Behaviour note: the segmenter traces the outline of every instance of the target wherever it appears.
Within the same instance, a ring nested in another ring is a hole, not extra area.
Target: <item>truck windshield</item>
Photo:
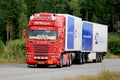
[[[48,39],[52,40],[56,40],[56,31],[54,30],[29,30],[29,39],[42,39],[47,40]]]

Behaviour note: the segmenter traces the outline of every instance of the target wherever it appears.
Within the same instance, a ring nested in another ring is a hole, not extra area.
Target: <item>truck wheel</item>
[[[27,64],[27,67],[30,68],[35,68],[37,66],[35,65]]]
[[[100,53],[96,53],[96,59],[92,61],[96,63],[98,62],[102,62],[102,54]]]
[[[85,62],[85,56],[83,52],[82,54],[82,64],[86,63]]]
[[[67,67],[70,67],[72,64],[72,56],[70,55],[67,62]]]
[[[30,68],[31,68],[31,65],[27,64],[27,67]]]
[[[102,59],[103,57],[101,52],[100,57],[100,62],[102,62]]]
[[[98,61],[96,62],[102,62],[102,54],[100,53],[96,54],[98,55]]]
[[[72,56],[70,54],[69,59],[69,66],[73,65],[72,64]]]
[[[70,65],[70,58],[68,56],[68,60],[66,64],[66,67],[69,67]]]
[[[79,56],[79,64],[82,64],[83,60],[82,59],[82,53],[80,53]]]
[[[94,64],[95,63],[99,62],[99,55],[100,54],[96,53],[96,59],[93,60]]]
[[[61,55],[60,57],[60,61],[58,67],[58,68],[62,68],[63,66],[63,56]]]

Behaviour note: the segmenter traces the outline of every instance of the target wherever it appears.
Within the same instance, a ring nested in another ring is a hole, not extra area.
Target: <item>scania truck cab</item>
[[[27,41],[26,48],[26,61],[28,65],[28,66],[35,65],[55,65],[59,67],[62,67],[64,65],[70,66],[72,61],[71,60],[71,54],[68,53],[70,52],[64,52],[64,48],[65,44],[64,46],[65,34],[64,35],[65,27],[64,29],[65,25],[65,17],[63,16],[58,16],[53,14],[47,13],[42,13],[38,14],[33,14],[30,18],[27,33],[25,29],[24,33],[24,37],[25,37]]]

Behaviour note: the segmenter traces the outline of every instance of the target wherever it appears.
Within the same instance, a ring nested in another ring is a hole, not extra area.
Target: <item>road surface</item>
[[[106,70],[117,72],[120,72],[120,59],[106,59],[101,63],[87,63],[83,65],[81,65],[75,64],[70,67],[56,68],[51,67],[45,68],[28,68],[27,69],[26,64],[0,64],[0,80],[58,80],[68,77],[74,77],[82,75],[96,75],[100,72]]]

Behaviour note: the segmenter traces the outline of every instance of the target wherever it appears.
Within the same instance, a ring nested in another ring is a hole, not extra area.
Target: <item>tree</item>
[[[109,13],[108,13],[110,16],[109,23],[110,25],[109,30],[113,32],[115,31],[115,27],[114,26],[115,22],[116,22],[120,20],[120,12],[119,14],[120,8],[120,4],[119,6],[120,2],[119,0],[115,1],[117,0],[106,0],[106,3],[108,8],[107,9]]]
[[[94,12],[96,10],[95,4],[93,3],[93,0],[81,0],[81,7],[82,7],[82,11],[83,13],[81,13],[86,15],[83,15],[83,18],[85,16],[85,20],[89,21],[88,20],[91,20],[90,16],[91,17],[92,12]],[[89,19],[90,18],[90,19]]]
[[[77,16],[81,16],[80,11],[81,9],[80,4],[80,0],[70,0],[72,1],[68,2],[68,4],[71,10],[73,15]]]
[[[12,6],[12,1],[9,1],[9,2],[6,0],[1,0],[0,4],[1,2],[1,13],[3,17],[1,19],[4,24],[3,26],[2,24],[2,27],[6,27],[7,37],[7,41],[10,39],[12,39],[12,35],[13,25],[13,19],[14,15],[12,15],[13,13],[12,8],[11,4]]]
[[[117,21],[114,26],[115,26],[115,30],[119,33],[120,33],[120,21]]]
[[[95,14],[92,16],[92,20],[90,21],[94,22],[98,22],[96,21],[98,20]]]
[[[27,19],[26,15],[22,12],[20,15],[19,19],[18,20],[18,25],[19,23],[18,27],[19,31],[18,36],[18,38],[22,38],[23,36],[23,29],[26,29],[27,27],[28,22]]]
[[[20,6],[19,7],[19,11],[21,11],[17,14],[19,14],[18,21],[18,33],[17,38],[22,38],[23,36],[23,29],[27,28],[28,21],[27,16],[27,7],[25,3],[24,4],[24,0],[19,0]]]
[[[37,5],[35,6],[36,12],[45,12],[58,13],[66,13],[67,1],[68,0],[37,0],[35,4]]]
[[[28,21],[29,16],[34,13],[44,12],[57,13],[65,13],[74,15],[80,17],[84,20],[100,23],[105,24],[109,26],[109,31],[115,31],[116,27],[113,26],[116,25],[119,20],[120,22],[120,0],[32,0],[34,1],[28,0],[0,0],[0,29],[0,39],[1,39],[5,42],[11,40],[19,38],[21,38],[23,34],[22,33],[23,29],[27,27]]]
[[[6,27],[6,31],[5,29],[6,33],[6,37],[7,41],[17,38],[19,37],[15,34],[17,34],[22,30],[18,30],[19,28],[18,29],[19,22],[21,25],[19,18],[20,20],[20,16],[22,19],[21,13],[23,15],[24,14],[23,18],[25,15],[26,17],[27,11],[27,9],[25,5],[27,4],[24,4],[24,0],[9,0],[11,1],[6,0],[2,0],[0,1],[1,7],[1,9],[0,10],[2,15],[3,15],[1,19],[1,21],[2,21],[4,25],[2,25],[2,27]],[[22,21],[28,21],[26,20],[28,19],[24,20]]]

